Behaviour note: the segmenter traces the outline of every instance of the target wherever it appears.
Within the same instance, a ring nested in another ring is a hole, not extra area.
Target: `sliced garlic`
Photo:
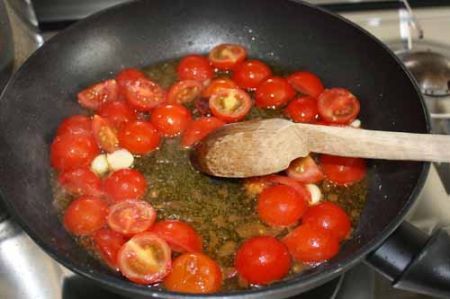
[[[98,175],[101,176],[105,174],[109,171],[109,167],[107,159],[105,154],[99,154],[91,163],[91,170]]]
[[[126,168],[130,168],[133,165],[134,159],[133,155],[127,150],[125,149],[120,149],[110,153],[108,153],[106,157],[109,168],[113,171]]]
[[[360,128],[361,126],[361,121],[358,119],[354,119],[356,120],[353,120],[350,124],[351,127],[356,128]]]
[[[307,184],[305,185],[311,196],[309,203],[310,205],[314,205],[319,203],[321,201],[322,197],[322,193],[320,189],[317,185],[313,184]]]

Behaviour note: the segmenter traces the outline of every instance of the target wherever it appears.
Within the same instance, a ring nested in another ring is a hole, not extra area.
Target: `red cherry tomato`
[[[166,241],[169,245],[172,250],[176,252],[202,252],[202,239],[198,233],[188,224],[184,222],[177,220],[165,220],[155,223],[151,228],[151,232],[157,235]]]
[[[183,134],[182,141],[182,145],[185,147],[189,147],[196,143],[218,128],[226,124],[221,120],[217,118],[213,117],[202,117],[191,122],[186,129]]]
[[[305,263],[318,263],[323,262],[335,256],[339,250],[339,240],[334,234],[320,227],[303,224],[299,226],[285,237],[284,237],[282,241],[288,248],[290,253],[297,261]]]
[[[118,271],[117,259],[117,255],[119,251],[122,246],[126,241],[124,236],[116,232],[106,228],[105,228],[96,232],[93,237],[96,249],[105,262],[112,268],[117,271]]]
[[[178,104],[165,104],[167,105],[160,106],[154,109],[151,115],[151,122],[156,129],[165,137],[172,137],[181,134],[186,128],[192,119],[190,111],[182,105]]]
[[[303,158],[299,158],[291,162],[290,167],[286,170],[288,176],[302,183],[307,184],[316,183],[322,181],[324,178],[323,172],[313,159],[309,156]]]
[[[308,96],[304,97],[300,97],[291,101],[286,108],[285,111],[286,116],[293,120],[295,122],[307,123],[311,123],[317,121],[318,115],[317,100],[311,97]]]
[[[240,63],[244,61],[247,55],[247,52],[245,48],[239,45],[233,44],[220,44],[211,50],[208,57],[212,65],[217,68],[223,70],[230,70]]]
[[[151,233],[145,232],[134,236],[123,245],[118,254],[118,264],[120,272],[131,281],[140,284],[147,285],[162,281],[163,278],[169,273],[171,266],[171,252],[169,247],[165,241]]]
[[[339,185],[349,185],[361,181],[365,177],[366,173],[366,169],[365,160],[358,158],[342,157],[327,155],[322,155],[320,159],[320,163],[325,176],[329,180]]]
[[[288,103],[295,95],[295,91],[289,84],[286,79],[279,77],[270,77],[259,84],[256,89],[255,96],[255,105],[259,107],[268,108],[276,108],[284,105]]]
[[[100,148],[108,152],[113,152],[119,148],[119,141],[117,135],[116,130],[108,120],[98,115],[94,115],[92,122],[92,130],[98,145]]]
[[[207,80],[211,79],[213,76],[213,70],[209,63],[208,58],[198,55],[190,55],[183,58],[178,65],[177,70],[178,76],[180,80],[195,80],[203,83]]]
[[[262,62],[258,60],[249,60],[240,64],[235,68],[232,79],[242,88],[247,89],[253,89],[257,87],[262,81],[269,77],[272,73],[271,69],[267,65]]]
[[[152,206],[146,202],[141,200],[125,200],[115,204],[110,207],[110,211],[107,217],[108,226],[114,231],[129,236],[137,234],[145,231],[152,226],[156,219],[156,213]]]
[[[324,89],[324,87],[321,81],[317,76],[309,72],[304,71],[300,72],[296,72],[292,74],[288,77],[288,81],[295,90],[305,95],[308,95],[317,98]]]
[[[357,116],[360,110],[360,104],[357,98],[351,93],[347,90],[342,88],[331,88],[333,89],[328,89],[322,92],[318,98],[318,110],[320,115],[324,120],[329,122],[343,124],[347,124],[354,120]]]
[[[154,150],[159,146],[161,139],[159,132],[154,127],[151,123],[144,121],[136,121],[134,122],[130,122],[124,125],[124,127],[119,131],[118,136],[119,142],[121,146],[129,151],[134,154],[140,154],[144,155]]]
[[[201,94],[203,89],[203,85],[199,81],[191,80],[182,80],[184,81],[179,81],[172,85],[169,90],[168,95],[168,104],[185,104],[194,102]]]
[[[108,212],[108,207],[106,203],[99,198],[91,196],[83,196],[71,202],[67,209],[65,210],[63,222],[66,229],[73,234],[79,236],[86,235],[90,235],[104,226],[106,221],[106,216]]]
[[[99,149],[93,136],[89,135],[80,135],[64,134],[55,138],[51,146],[51,166],[61,171],[71,169],[89,166],[91,162],[99,152]]]
[[[186,293],[203,294],[216,292],[220,290],[222,282],[222,274],[219,265],[213,260],[207,256],[201,253],[185,253],[175,259],[172,265],[172,269],[168,276],[164,280],[164,286],[170,291]]]
[[[120,89],[124,90],[128,84],[142,78],[146,78],[145,74],[139,70],[134,68],[126,68],[122,70],[117,74],[116,79],[118,85]]]
[[[202,96],[208,98],[213,94],[217,93],[220,89],[237,89],[238,85],[236,83],[229,79],[225,78],[218,78],[220,79],[215,79],[211,81],[211,82],[203,91]]]
[[[64,171],[59,175],[58,180],[60,184],[65,190],[73,195],[79,196],[84,195],[101,196],[103,192],[101,188],[101,180],[97,176],[97,175],[87,168],[75,168],[77,169],[68,170]]]
[[[75,135],[82,134],[92,134],[91,120],[89,117],[82,115],[74,115],[63,120],[59,126],[57,131],[57,135],[62,135],[66,134],[66,133]]]
[[[125,124],[129,122],[135,121],[137,118],[136,114],[132,108],[128,106],[125,102],[119,101],[114,101],[116,102],[111,102],[104,105],[98,110],[98,115],[106,119],[108,119],[115,128],[120,129]]]
[[[266,176],[267,180],[271,183],[274,184],[279,184],[288,186],[296,190],[305,200],[309,201],[310,199],[310,194],[303,184],[296,180],[292,178],[284,176],[278,175],[268,175],[270,176]]]
[[[314,226],[318,226],[327,230],[337,236],[339,240],[343,240],[349,235],[351,227],[351,223],[349,218],[346,212],[342,208],[335,204],[330,202],[323,202],[308,209],[308,210],[304,215],[302,220],[304,224],[308,224]]]
[[[209,104],[212,114],[218,118],[226,122],[232,122],[241,120],[247,115],[251,108],[252,104],[251,98],[245,91],[238,89],[220,89],[216,93],[212,94],[209,100]]]
[[[125,93],[127,101],[131,106],[140,111],[149,111],[166,101],[166,93],[159,85],[152,81],[146,78],[140,78],[128,82],[125,88]]]
[[[289,226],[295,224],[303,215],[306,211],[307,207],[307,198],[303,198],[301,194],[291,187],[283,185],[276,185],[265,189],[258,197],[257,210],[260,219],[267,224],[273,226]]]
[[[235,267],[239,274],[250,283],[255,284],[262,284],[264,285],[281,279],[288,274],[291,264],[291,258],[287,249],[286,246],[275,238],[270,236],[259,236],[248,239],[241,245],[236,254],[235,261]]]
[[[94,110],[96,110],[102,105],[108,102],[115,101],[118,99],[118,88],[117,83],[114,79],[110,79],[93,85],[83,90],[77,94],[78,102],[82,107]]]
[[[120,201],[130,199],[140,199],[144,196],[147,189],[147,183],[144,176],[138,171],[133,169],[122,169],[115,171],[105,178],[103,184],[104,191],[109,197],[115,201]]]

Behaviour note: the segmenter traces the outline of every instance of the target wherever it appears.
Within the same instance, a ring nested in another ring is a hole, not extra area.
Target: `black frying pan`
[[[320,75],[325,85],[344,87],[353,91],[361,101],[361,118],[365,127],[371,129],[427,133],[429,128],[423,101],[410,76],[386,47],[366,32],[338,17],[301,2],[274,0],[172,0],[141,1],[119,6],[80,22],[50,41],[33,55],[13,77],[2,96],[0,108],[0,181],[2,193],[11,211],[29,235],[54,258],[70,269],[116,291],[136,297],[142,296],[177,297],[176,294],[131,283],[105,267],[79,247],[61,225],[54,209],[49,177],[48,149],[56,128],[62,119],[81,111],[75,99],[76,92],[91,83],[108,77],[125,66],[140,67],[192,53],[206,52],[214,45],[225,42],[239,43],[248,47],[250,55],[288,69],[308,69]],[[408,162],[371,161],[370,166],[370,178],[368,201],[353,237],[331,261],[300,275],[264,288],[216,295],[224,296],[281,297],[295,294],[322,284],[363,259],[380,246],[387,237],[397,228],[412,205],[423,184],[429,164]],[[409,227],[403,226],[387,243],[371,256],[372,261],[394,279],[404,278],[406,269],[425,240]],[[450,283],[438,287],[438,291],[448,295]],[[406,234],[407,243],[400,240]],[[413,287],[419,285],[411,279]]]

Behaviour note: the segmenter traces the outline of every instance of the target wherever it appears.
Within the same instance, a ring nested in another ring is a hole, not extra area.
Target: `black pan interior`
[[[14,77],[3,94],[0,107],[0,183],[2,195],[13,213],[26,230],[46,251],[68,267],[111,287],[139,295],[174,296],[127,282],[101,265],[78,247],[61,225],[53,207],[49,177],[48,148],[59,122],[64,118],[81,111],[75,100],[76,92],[91,83],[108,77],[125,66],[139,67],[191,53],[206,52],[214,45],[225,42],[239,43],[248,47],[250,56],[259,58],[288,69],[307,69],[320,75],[326,86],[349,87],[359,98],[362,105],[361,117],[364,128],[416,132],[428,132],[427,120],[421,98],[410,77],[388,50],[368,34],[337,17],[300,2],[264,0],[229,1],[209,0],[156,0],[152,1],[139,1],[111,9],[79,23],[50,41],[32,56]],[[313,287],[334,276],[359,259],[383,239],[399,224],[421,185],[427,165],[423,163],[372,161],[370,188],[368,202],[353,239],[347,242],[340,254],[331,261],[303,275],[264,289],[234,293],[237,295],[257,296],[264,292],[266,296],[289,295]]]

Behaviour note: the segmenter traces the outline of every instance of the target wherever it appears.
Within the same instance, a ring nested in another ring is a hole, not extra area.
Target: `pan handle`
[[[391,235],[387,239],[382,245],[368,256],[366,260],[371,266],[382,274],[392,282],[393,287],[418,293],[444,298],[450,298],[450,238],[448,230],[444,228],[438,230],[429,236],[411,224],[406,222],[401,224],[397,230]]]

